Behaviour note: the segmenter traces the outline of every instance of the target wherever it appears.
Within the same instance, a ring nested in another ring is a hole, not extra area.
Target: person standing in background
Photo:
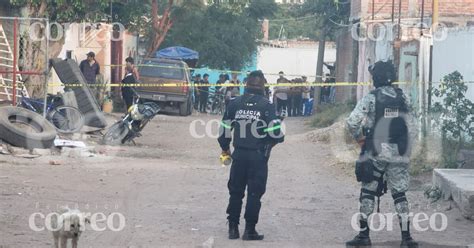
[[[95,53],[91,51],[91,52],[87,53],[87,59],[86,59],[82,61],[81,62],[79,66],[82,73],[87,83],[93,94],[93,95],[99,103],[101,102],[101,98],[100,91],[101,86],[96,84],[96,79],[97,77],[100,73],[100,67],[98,63],[95,58]]]
[[[193,105],[195,110],[198,110],[199,108],[199,85],[201,82],[201,74],[197,74],[194,78],[194,100]]]
[[[199,89],[199,111],[202,113],[207,113],[207,109],[206,111],[209,94],[209,76],[207,73],[203,75],[203,79],[200,84]]]
[[[335,99],[336,87],[334,86],[330,86],[329,91],[329,96],[328,98],[330,103],[334,104],[335,103]],[[330,81],[329,79],[329,83],[335,84],[336,82],[336,80],[334,76],[331,76]]]
[[[132,68],[127,66],[126,68],[126,72],[123,80],[122,81],[122,85],[121,89],[122,97],[125,103],[126,107],[125,112],[127,113],[129,109],[133,104],[133,100],[135,95],[135,92],[133,84],[135,84],[138,82],[133,74],[133,70]]]
[[[309,103],[310,97],[310,88],[308,85],[304,85],[303,87],[302,85],[302,105],[301,112],[303,116],[305,116],[309,115],[308,110],[307,104]],[[302,84],[307,84],[307,78],[306,76],[302,76],[302,80],[301,78]]]
[[[294,87],[292,86],[287,86],[288,88],[287,94],[288,100],[287,99],[288,116],[290,117],[294,116],[294,113],[292,112],[294,107],[294,96],[295,92],[294,91]],[[292,81],[288,80],[287,84],[293,84],[294,82],[294,78]]]
[[[277,81],[277,86],[274,87],[274,97],[276,101],[277,107],[277,115],[281,114],[282,111],[287,109],[288,107],[288,95],[289,87],[284,84],[289,84],[289,80],[284,77],[284,72],[282,71],[280,72],[279,73],[279,78]]]
[[[291,91],[292,93],[292,105],[291,112],[292,116],[299,116],[301,115],[302,103],[302,88],[299,84],[303,83],[302,82],[302,81],[299,77],[292,81],[294,82],[292,83],[297,84],[297,86],[293,86]]]
[[[140,79],[139,73],[137,67],[135,66],[134,59],[131,57],[127,57],[125,61],[126,63],[126,68],[129,70],[127,71],[131,71],[133,75],[134,76],[136,81],[139,81]]]
[[[134,87],[133,84],[137,84],[138,82],[139,74],[137,69],[134,64],[134,59],[131,57],[127,57],[125,61],[126,61],[125,75],[123,81],[122,79],[122,84],[125,85],[132,85],[130,86],[122,86],[121,90],[122,94],[122,97],[126,105],[126,112],[133,104],[133,99],[135,95]]]
[[[241,82],[240,81],[238,78],[238,74],[234,73],[232,75],[232,80],[231,78],[230,83],[236,87],[240,87]]]
[[[326,79],[328,83],[336,83],[336,69],[335,65],[330,65],[326,63],[323,63],[327,68],[330,72],[329,74],[326,74]],[[326,95],[327,93],[327,102],[330,103],[335,103],[335,93],[336,89],[335,86],[329,86],[328,85]]]
[[[234,73],[233,75],[232,73],[232,78],[229,83],[228,83],[224,92],[225,92],[225,105],[227,108],[228,103],[232,100],[238,96],[240,96],[240,81],[237,77],[238,75]]]

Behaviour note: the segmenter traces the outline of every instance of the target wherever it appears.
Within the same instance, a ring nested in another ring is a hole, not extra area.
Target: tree
[[[303,4],[302,13],[305,14],[311,14],[316,15],[316,25],[319,31],[319,39],[318,56],[316,72],[316,82],[322,82],[323,67],[325,50],[325,42],[330,34],[335,34],[348,20],[350,9],[350,1],[339,2],[338,0],[308,0]],[[315,88],[315,97],[319,96],[320,87]],[[313,102],[317,105],[317,100]]]
[[[68,22],[80,21],[85,19],[89,16],[90,17],[89,13],[94,12],[101,11],[109,6],[110,0],[10,0],[10,2],[13,6],[20,7],[25,7],[28,13],[26,14],[30,17],[48,17],[52,21],[56,21],[61,23]]]
[[[343,3],[336,0],[309,0],[304,3],[302,10],[302,13],[309,14],[316,14],[316,25],[319,30],[319,41],[317,70],[316,81],[318,82],[322,82],[324,52],[325,48],[325,43],[327,39],[329,34],[334,34],[339,28],[343,27],[343,23],[348,21],[350,6],[348,1]]]
[[[261,26],[258,18],[266,17],[271,15],[276,5],[273,1],[269,0],[259,1],[255,0],[245,4],[239,1],[232,3],[225,4],[221,2],[210,3],[207,7],[203,5],[196,4],[192,5],[186,4],[175,10],[175,14],[180,16],[180,21],[175,23],[164,42],[163,46],[179,45],[188,47],[199,52],[201,65],[221,69],[240,70],[249,63],[257,50],[258,40],[261,34]]]
[[[248,6],[247,11],[248,16],[255,20],[273,17],[278,10],[279,8],[277,4],[275,4],[274,0],[256,0],[249,2]]]
[[[168,0],[168,4],[164,11],[160,16],[159,11],[158,0],[152,0],[151,17],[151,24],[153,32],[151,34],[151,39],[147,51],[147,56],[149,57],[153,55],[160,46],[164,40],[169,30],[173,25],[173,21],[171,18],[171,9],[173,5],[174,0]]]
[[[316,19],[313,15],[307,16],[302,16],[303,5],[293,5],[295,4],[285,5],[283,4],[278,6],[278,8],[273,18],[269,20],[270,28],[269,26],[270,40],[279,39],[283,39],[308,38],[314,40],[318,39],[318,31],[316,24]]]

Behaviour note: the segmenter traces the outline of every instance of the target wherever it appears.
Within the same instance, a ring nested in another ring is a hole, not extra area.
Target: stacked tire
[[[57,134],[54,126],[40,115],[32,111],[23,108],[13,107],[2,107],[0,110],[0,139],[14,146],[30,149],[37,148],[41,148],[43,149],[52,147]]]
[[[60,59],[51,60],[52,65],[61,81],[61,82],[65,84],[66,88],[72,90],[74,93],[77,105],[76,106],[85,117],[85,125],[90,127],[105,128],[107,124],[106,120],[95,97],[92,93],[79,67],[75,61],[70,59],[64,60]],[[68,85],[73,85],[73,87],[68,87]]]

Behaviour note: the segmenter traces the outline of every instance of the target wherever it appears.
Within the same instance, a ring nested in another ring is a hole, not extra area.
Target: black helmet
[[[391,60],[386,61],[388,62],[379,61],[372,65],[368,68],[372,76],[374,85],[377,88],[383,86],[390,86],[396,79],[396,75],[395,68]]]
[[[258,70],[259,71],[254,71],[249,74],[245,88],[248,89],[252,91],[257,91],[262,94],[264,93],[265,87],[266,82],[267,82],[262,71]]]

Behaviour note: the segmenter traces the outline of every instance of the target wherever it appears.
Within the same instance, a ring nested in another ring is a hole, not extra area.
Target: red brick
[[[469,15],[474,15],[474,0],[438,0],[439,8],[439,16],[451,16],[460,15],[464,16]],[[368,15],[372,15],[373,1],[374,3],[374,9],[377,16],[384,16],[391,15],[392,9],[392,0],[369,0],[368,3]],[[432,0],[425,0],[425,15],[432,15]],[[402,16],[406,16],[408,9],[408,0],[402,0],[402,9],[401,7]],[[353,15],[361,11],[361,0],[352,0],[355,2],[355,6],[353,10]],[[398,15],[399,0],[395,0],[395,4],[394,9],[395,11],[395,15]],[[421,14],[421,5],[423,0],[418,0],[416,7]]]

